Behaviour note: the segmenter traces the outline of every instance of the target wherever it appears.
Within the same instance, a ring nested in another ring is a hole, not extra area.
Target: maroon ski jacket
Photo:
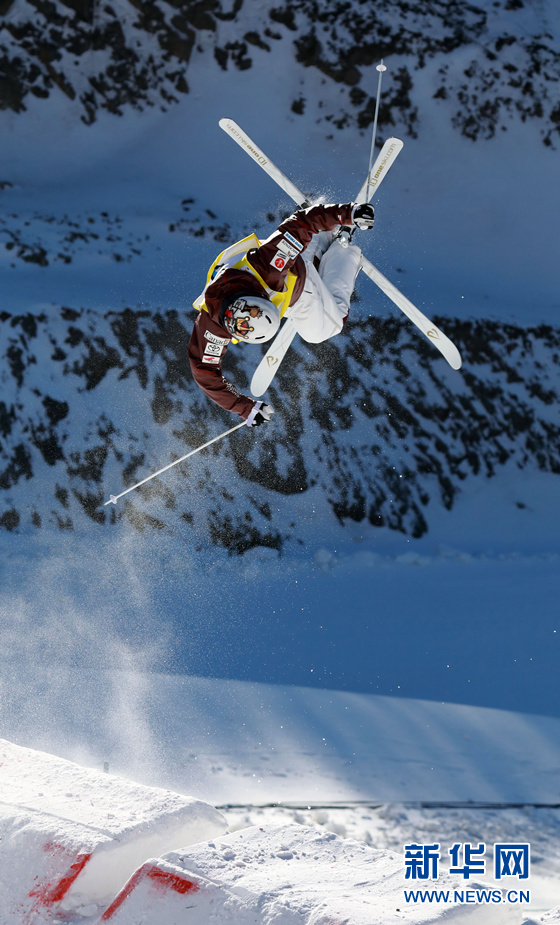
[[[242,418],[247,419],[256,401],[240,393],[234,384],[222,375],[222,361],[232,337],[224,325],[225,312],[229,305],[243,294],[267,298],[267,294],[256,278],[248,270],[226,269],[205,290],[205,303],[208,310],[199,312],[190,340],[188,353],[193,377],[209,398],[226,410],[239,414]],[[300,296],[305,283],[306,271],[301,255],[316,233],[333,229],[339,225],[350,225],[353,203],[324,206],[320,205],[297,211],[278,227],[277,231],[259,247],[249,251],[247,255],[249,262],[270,288],[279,291],[283,290],[288,271],[292,270],[297,276],[290,304],[294,304]],[[276,260],[280,250],[283,259]],[[274,263],[282,264],[279,269]]]

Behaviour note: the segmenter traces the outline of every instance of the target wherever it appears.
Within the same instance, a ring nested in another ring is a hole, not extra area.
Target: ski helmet
[[[280,324],[280,312],[276,305],[267,299],[248,295],[237,298],[226,310],[224,320],[227,330],[235,339],[239,339],[249,343],[263,343],[271,339],[278,331]]]

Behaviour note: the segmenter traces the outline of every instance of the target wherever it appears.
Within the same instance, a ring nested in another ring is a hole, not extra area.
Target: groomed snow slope
[[[526,925],[558,925],[560,922],[560,905],[541,916],[527,920]]]
[[[473,905],[419,904],[408,910],[403,901],[403,857],[306,827],[293,825],[253,827],[183,851],[170,853],[156,864],[150,862],[137,872],[101,919],[114,925],[174,925],[179,922],[185,925],[328,925],[399,925],[404,921],[419,924],[451,921],[479,921],[480,909]],[[505,906],[484,909],[485,921],[491,923],[512,921]],[[465,889],[460,880],[445,874],[438,882],[442,889]],[[474,890],[483,885],[472,880],[468,887]]]
[[[209,805],[168,791],[155,790],[2,741],[1,746],[0,782],[3,798],[0,815],[1,925],[103,925],[212,925],[393,925],[404,920],[412,925],[423,925],[444,919],[482,921],[492,923],[518,923],[516,911],[500,898],[503,884],[493,883],[489,874],[465,881],[442,865],[437,888],[461,893],[486,889],[498,898],[482,906],[475,901],[427,903],[405,901],[403,889],[419,886],[406,879],[402,853],[374,848],[314,826],[270,822],[225,835],[225,818]]]
[[[100,768],[108,761],[110,770],[150,785],[162,785],[219,804],[311,803],[341,801],[433,801],[550,804],[558,803],[557,769],[560,765],[560,719],[461,705],[324,690],[149,673],[120,672],[80,673],[60,669],[38,672],[25,690],[29,706],[26,713],[23,697],[12,702],[13,716],[6,726],[19,741]],[[42,690],[52,714],[48,725],[29,705],[37,702]],[[64,718],[56,703],[71,704]]]
[[[129,672],[88,674],[59,670],[36,672],[28,700],[43,703],[42,716],[52,707],[51,725],[40,727],[38,714],[20,714],[20,740],[101,768],[106,760],[113,772],[187,793],[219,805],[231,831],[299,824],[355,839],[372,849],[400,854],[405,843],[440,841],[445,851],[456,842],[530,842],[532,854],[530,913],[537,916],[557,903],[560,862],[560,815],[557,782],[560,759],[560,720],[489,709],[331,691]],[[36,754],[23,750],[24,755],[34,756],[32,766],[12,763],[12,789],[18,804],[36,812],[35,822],[54,809],[48,819],[71,815],[103,833],[130,831],[130,811],[134,814],[135,835],[150,818],[148,810],[138,816],[137,798],[147,791],[107,774],[87,772],[73,766],[68,784],[59,777],[56,792],[48,793],[44,781],[61,762],[48,756],[38,765]],[[133,869],[164,852],[186,847],[186,839],[175,837],[158,848],[145,845],[115,888],[120,889]],[[103,804],[89,793],[85,802],[64,797],[65,793],[77,794],[79,781],[89,781],[90,775],[104,789]],[[73,856],[59,870],[59,882],[92,842],[89,828],[85,845],[72,835]],[[165,791],[155,791],[158,806],[177,805]],[[55,703],[73,705],[64,718]],[[44,864],[36,845],[30,855]],[[88,907],[87,897],[76,897],[79,906]],[[96,828],[97,806],[103,815]],[[82,889],[84,870],[75,887]],[[181,807],[187,798],[173,797]]]

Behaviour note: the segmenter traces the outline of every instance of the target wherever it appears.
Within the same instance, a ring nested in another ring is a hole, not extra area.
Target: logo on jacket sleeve
[[[288,232],[284,232],[284,238],[287,244],[292,246],[296,252],[301,252],[303,249],[303,244],[299,241],[292,235]]]
[[[202,362],[205,363],[215,365],[219,365],[221,361],[221,356],[224,350],[225,345],[210,342],[205,345],[204,353],[202,357]],[[222,339],[216,338],[217,341]]]
[[[289,260],[296,258],[303,247],[291,234],[287,233],[279,240],[277,247],[277,251],[271,261],[271,265],[280,270],[284,269]]]
[[[205,339],[217,345],[226,346],[229,342],[228,338],[219,337],[211,332],[209,331],[205,331],[204,334]]]

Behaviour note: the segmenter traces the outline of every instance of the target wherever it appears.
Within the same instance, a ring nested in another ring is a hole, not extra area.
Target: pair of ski
[[[428,318],[407,299],[367,258],[362,255],[360,268],[416,326],[438,349],[453,369],[458,370],[462,364],[460,353],[450,339]],[[221,119],[219,125],[278,185],[299,206],[306,204],[306,197],[243,131],[235,122],[229,119]],[[251,381],[251,392],[256,397],[262,396],[270,385],[297,332],[292,322],[287,318],[256,370]],[[369,202],[403,147],[403,141],[391,137],[385,143],[355,200],[359,203]]]

